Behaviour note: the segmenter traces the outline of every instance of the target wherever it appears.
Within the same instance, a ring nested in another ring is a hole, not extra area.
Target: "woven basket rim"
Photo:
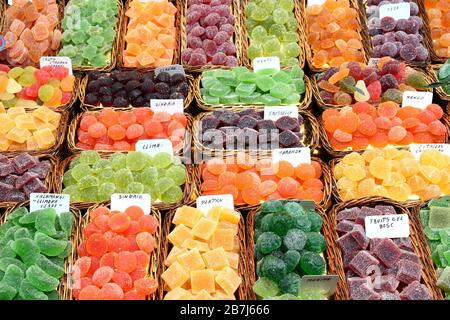
[[[244,221],[245,219],[241,211],[235,209],[235,211],[240,213],[241,217],[238,226],[238,235],[240,247],[239,252],[239,260],[238,272],[242,280],[241,284],[235,293],[236,300],[247,300],[248,287],[247,284],[248,277],[246,249],[246,238],[245,225]],[[165,265],[165,261],[169,253],[169,247],[172,247],[167,237],[173,229],[172,221],[177,209],[173,209],[166,214],[164,221],[162,233],[162,240],[159,268],[160,272],[157,277],[161,278],[162,273],[168,268]],[[163,300],[165,293],[163,281],[162,279],[160,285],[158,288],[158,300]],[[184,204],[184,206],[193,206],[195,202],[189,202]]]
[[[437,82],[439,81],[437,75],[437,73],[442,66],[442,64],[438,64],[440,65],[431,65],[426,68],[426,72],[429,77],[432,81],[433,82]],[[450,95],[444,92],[444,91],[441,86],[435,88],[436,93],[440,96],[438,97],[445,102],[449,102],[450,100]]]
[[[410,221],[410,235],[409,237],[413,245],[414,252],[418,257],[423,267],[422,271],[421,282],[425,284],[434,298],[437,300],[442,300],[442,295],[436,286],[436,280],[429,271],[432,265],[430,257],[425,255],[424,247],[425,245],[420,238],[420,232],[417,228],[417,222],[409,208],[401,203],[384,197],[367,197],[348,201],[335,204],[330,210],[328,214],[332,228],[331,229],[332,234],[331,238],[333,245],[336,249],[334,253],[333,259],[337,260],[337,271],[344,282],[341,286],[338,286],[339,290],[337,293],[338,300],[349,300],[349,290],[346,282],[346,278],[344,270],[342,253],[337,242],[338,237],[338,233],[336,229],[336,217],[338,212],[346,208],[358,206],[372,206],[381,204],[393,206],[396,210],[397,214],[408,214]]]

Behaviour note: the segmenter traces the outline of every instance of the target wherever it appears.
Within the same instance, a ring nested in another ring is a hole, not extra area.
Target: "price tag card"
[[[166,112],[170,114],[179,113],[183,113],[184,109],[184,100],[182,99],[151,99],[150,102],[150,108],[155,112]]]
[[[221,206],[229,208],[234,210],[234,200],[232,195],[230,194],[224,194],[222,195],[217,195],[199,196],[196,201],[196,205],[198,209],[202,210],[204,213],[208,212],[210,208],[217,206]]]
[[[420,159],[420,156],[423,151],[428,149],[432,149],[437,150],[446,155],[450,156],[450,144],[411,144],[409,148],[411,153],[417,158],[415,159]]]
[[[153,156],[154,155],[158,153],[164,152],[166,153],[173,154],[173,146],[171,141],[167,139],[151,139],[147,140],[138,140],[136,143],[136,151],[141,151]]]
[[[150,194],[112,194],[111,197],[111,205],[110,203],[111,210],[115,210],[123,212],[130,206],[137,206],[141,208],[144,212],[144,214],[149,215],[151,211],[151,198]]]
[[[70,195],[66,194],[41,193],[31,193],[30,198],[30,212],[31,212],[48,208],[54,208],[58,215],[64,212],[70,211]]]
[[[432,92],[410,91],[405,91],[403,92],[402,101],[402,107],[410,106],[422,109],[425,109],[428,105],[432,104],[433,97],[433,93]]]
[[[283,160],[287,161],[293,165],[293,166],[297,166],[302,163],[311,163],[311,152],[309,147],[302,147],[298,148],[275,149],[272,152],[272,158],[273,164]]]
[[[253,60],[253,68],[254,72],[256,72],[260,70],[269,69],[276,69],[278,72],[280,69],[280,61],[279,57],[258,57]]]
[[[396,214],[392,215],[385,215],[369,216],[365,217],[365,224],[366,236],[371,239],[376,238],[396,238],[409,237],[410,233],[409,223],[409,219],[407,214]]]
[[[318,290],[326,292],[327,296],[332,296],[335,292],[337,287],[338,279],[338,275],[306,275],[301,278],[300,287],[302,291],[316,291]]]
[[[165,66],[156,68],[155,71],[155,76],[162,72],[165,72],[171,75],[179,73],[185,75],[185,72],[183,66],[179,64],[175,64],[173,65]],[[144,1],[147,2],[147,1],[148,0]],[[142,0],[140,1],[143,2]]]
[[[308,6],[317,5],[321,5],[325,3],[327,1],[325,0],[308,0],[307,3]]]
[[[64,67],[68,68],[69,72],[69,74],[73,75],[72,66],[72,62],[70,58],[69,57],[57,56],[44,56],[40,58],[40,68],[42,68],[46,66],[59,67]]]
[[[404,3],[384,4],[379,7],[379,13],[380,19],[381,19],[388,16],[394,18],[395,20],[404,19],[408,19],[410,16],[410,3],[406,2]]]
[[[267,120],[271,120],[275,121],[284,116],[288,116],[297,119],[298,115],[298,108],[295,106],[265,106],[264,109],[264,119]]]
[[[377,67],[379,59],[380,58],[370,58],[367,65],[369,66],[367,67]]]

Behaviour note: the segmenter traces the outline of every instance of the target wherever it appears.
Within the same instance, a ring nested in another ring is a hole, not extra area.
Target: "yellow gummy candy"
[[[408,184],[404,183],[403,183],[388,188],[389,197],[397,201],[403,202],[407,200],[410,196],[412,193],[411,189]]]
[[[366,172],[363,166],[355,165],[347,165],[344,169],[344,175],[351,180],[355,181],[359,181],[365,178],[366,176]]]
[[[433,166],[420,165],[420,171],[425,178],[426,179],[430,182],[434,184],[436,184],[440,182],[441,178],[441,173],[439,169]]]
[[[390,162],[382,157],[376,157],[370,162],[369,166],[369,170],[372,175],[376,178],[381,179],[385,179],[391,170],[392,166]]]
[[[342,159],[343,163],[347,164],[348,165],[354,165],[363,166],[365,165],[365,161],[363,157],[358,153],[357,152],[353,152],[347,155]]]

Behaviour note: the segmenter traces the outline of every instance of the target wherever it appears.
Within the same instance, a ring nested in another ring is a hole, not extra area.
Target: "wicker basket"
[[[247,263],[247,258],[244,216],[243,218],[242,215],[238,226],[238,235],[240,248],[239,253],[240,258],[238,270],[239,275],[241,276],[242,282],[235,294],[236,300],[247,300],[247,282],[248,278]],[[161,275],[167,268],[165,261],[170,251],[169,247],[171,247],[167,238],[173,228],[172,221],[176,211],[175,208],[166,215],[163,226],[160,258],[159,263],[159,268],[160,272],[158,275],[159,279]],[[163,300],[165,293],[163,281],[162,279],[158,289],[158,300]],[[193,203],[186,203],[192,207]]]
[[[360,39],[363,46],[363,50],[365,54],[365,62],[367,62],[368,58],[371,53],[371,49],[370,38],[366,27],[366,22],[361,14],[361,9],[358,5],[358,0],[349,0],[350,6],[351,8],[355,8],[358,14],[356,18],[358,19],[359,30],[355,30],[359,32],[361,39]],[[326,68],[318,68],[314,66],[313,61],[314,54],[312,49],[309,44],[305,45],[306,57],[307,62],[310,70],[315,73],[322,72],[326,70]],[[302,18],[304,22],[305,43],[307,43],[308,35],[308,30],[306,12],[307,0],[297,0],[300,2]]]
[[[437,74],[442,66],[442,64],[438,64],[440,65],[430,65],[426,70],[428,76],[431,82],[431,83],[435,83],[439,82]],[[444,91],[441,86],[439,86],[435,88],[436,93],[440,96],[438,97],[445,102],[450,102],[450,95],[445,92]]]
[[[125,6],[123,11],[122,24],[122,28],[121,30],[123,34],[120,38],[118,57],[117,64],[118,67],[126,69],[138,70],[142,70],[146,71],[155,69],[155,67],[141,67],[143,66],[137,68],[133,67],[126,67],[124,64],[124,55],[127,43],[125,40],[125,36],[127,32],[129,21],[129,17],[125,13],[129,8],[131,2],[137,0],[126,0]],[[180,3],[176,1],[171,1],[177,8],[177,12],[175,15],[175,25],[174,25],[176,32],[176,44],[174,49],[173,54],[172,64],[179,64],[180,60],[180,44],[179,46],[180,38],[180,7],[179,9]]]
[[[190,201],[194,194],[193,171],[194,170],[192,165],[186,165],[186,181],[184,186],[183,195],[183,199],[178,202],[173,204],[159,203],[153,203],[152,207],[153,206],[158,210],[164,211],[174,209],[178,207],[183,203]],[[79,155],[75,154],[63,160],[55,171],[55,176],[53,182],[53,188],[56,193],[62,193],[63,187],[63,176],[69,167],[71,161],[79,157]],[[80,209],[86,209],[99,203],[97,202],[73,202],[74,206]],[[99,155],[103,158],[107,158],[113,153],[102,153]]]
[[[430,54],[433,50],[432,46],[432,42],[430,39],[430,34],[425,26],[426,24],[426,14],[421,10],[419,5],[419,12],[418,17],[422,18],[424,22],[424,26],[421,27],[419,31],[423,38],[423,45],[428,51]],[[367,4],[367,0],[354,0],[359,2],[358,7],[359,5],[359,10],[362,23],[362,26],[364,26],[365,32],[369,35],[368,30],[368,18],[366,12]],[[425,68],[431,63],[431,59],[429,55],[426,61],[420,61],[422,62],[414,61],[401,61],[410,66],[420,68]],[[372,44],[370,36],[367,45],[366,50],[372,58],[372,50],[373,52]],[[417,3],[422,1],[413,1]]]
[[[155,217],[158,222],[158,228],[155,234],[153,235],[156,241],[155,251],[150,255],[150,258],[147,275],[158,281],[158,262],[160,258],[161,234],[161,226],[162,222],[160,212],[156,209],[152,207],[151,210],[151,214]],[[102,202],[89,207],[86,213],[80,221],[80,225],[78,238],[76,242],[74,242],[74,249],[73,262],[68,266],[72,267],[74,263],[79,257],[77,251],[78,246],[81,244],[84,239],[82,232],[84,228],[90,221],[90,212],[99,207],[104,206],[109,207],[110,203],[108,202]],[[74,300],[70,279],[68,277],[65,286],[65,300]],[[149,301],[150,300],[155,300],[156,296],[156,291],[155,293],[147,297]]]
[[[187,48],[187,25],[186,21],[188,0],[180,0],[178,5],[180,12],[180,59],[183,66],[186,71],[190,73],[199,73],[208,70],[220,68],[226,69],[230,67],[215,65],[190,66],[185,63],[181,58],[182,51]],[[241,20],[240,18],[241,12],[239,2],[239,0],[231,0],[231,13],[235,18],[235,25],[234,23],[235,32],[232,40],[235,45],[236,51],[237,65],[243,65],[243,50],[241,42],[241,37],[239,36],[242,32]]]
[[[325,237],[326,243],[325,259],[327,263],[327,274],[337,274],[339,277],[337,292],[343,289],[338,287],[343,285],[343,280],[338,272],[338,264],[342,265],[342,262],[332,258],[335,254],[335,250],[338,249],[332,242],[332,235],[333,229],[331,228],[331,224],[325,212],[321,207],[316,205],[314,210],[322,216],[323,222],[321,233]],[[262,206],[258,206],[253,208],[248,214],[246,219],[247,227],[247,236],[248,270],[249,280],[248,278],[249,286],[248,297],[252,300],[257,300],[256,294],[253,292],[252,285],[257,281],[256,268],[256,264],[254,256],[255,249],[254,236],[254,220],[255,214],[259,212]]]
[[[88,75],[86,75],[81,79],[79,87],[78,94],[81,104],[81,109],[85,111],[95,111],[103,109],[102,105],[97,106],[91,105],[85,103],[86,89],[88,82]],[[194,97],[194,78],[190,75],[186,75],[186,79],[189,86],[189,91],[187,95],[184,100],[184,110],[188,109]],[[130,109],[134,109],[130,106],[126,108],[114,108],[117,109],[125,110]]]
[[[58,279],[60,283],[57,290],[59,293],[61,301],[67,299],[67,294],[68,288],[67,283],[68,279],[67,277],[69,268],[75,261],[77,244],[79,240],[79,232],[81,225],[82,220],[80,211],[74,207],[70,205],[70,210],[74,217],[71,236],[69,240],[72,246],[71,254],[66,258],[64,266],[65,272],[61,279]],[[0,218],[0,223],[3,223],[9,214],[10,214],[16,209],[22,207],[29,207],[29,201],[25,201],[27,202],[18,203],[15,205],[10,207],[6,213],[4,214],[3,218]]]
[[[306,21],[303,14],[301,5],[298,1],[294,1],[294,14],[298,24],[297,32],[299,38],[298,42],[300,49],[298,58],[300,67],[304,69],[305,61],[305,51],[307,41],[306,32]],[[241,4],[240,10],[241,24],[242,29],[240,34],[241,36],[243,64],[244,65],[249,68],[252,68],[252,60],[248,56],[248,49],[250,45],[250,39],[248,31],[246,25],[246,18],[244,14],[244,11],[248,3],[248,0],[240,0]]]
[[[228,150],[214,149],[204,146],[200,138],[201,133],[199,128],[201,120],[206,116],[212,114],[212,112],[206,112],[198,115],[194,120],[192,132],[194,141],[194,145],[196,149],[209,154],[226,155],[232,155],[241,152],[248,152],[253,155],[258,155],[262,153],[267,153],[271,150],[246,150],[240,149]],[[308,111],[299,111],[299,115],[301,115],[305,121],[304,122],[301,127],[301,130],[304,134],[303,143],[305,146],[309,146],[313,153],[318,148],[319,144],[319,126],[315,117]],[[238,109],[232,110],[237,112],[240,110]]]
[[[264,104],[258,104],[250,105],[246,104],[224,105],[223,104],[215,105],[208,104],[204,101],[200,90],[201,86],[201,81],[202,75],[198,75],[194,80],[193,85],[193,92],[199,108],[206,111],[213,111],[219,109],[227,109],[234,108],[232,109],[241,108],[264,108]],[[304,76],[305,88],[305,92],[302,101],[296,104],[299,110],[309,110],[312,100],[312,87],[310,79],[306,75]]]
[[[320,91],[321,91],[318,85],[317,78],[319,74],[311,76],[312,87],[312,91],[317,104],[322,110],[329,109],[338,109],[342,107],[344,107],[344,105],[340,105],[330,104],[324,102],[320,95]],[[419,69],[415,69],[415,71],[421,72],[423,76],[429,84],[435,82],[428,72],[426,73],[423,71]],[[425,91],[429,91],[432,92],[432,88]]]
[[[390,205],[394,207],[398,214],[408,214],[410,221],[410,237],[414,251],[419,258],[420,262],[423,267],[422,272],[422,281],[430,291],[434,299],[441,300],[442,296],[435,284],[436,280],[430,271],[434,270],[431,260],[429,255],[424,254],[424,250],[425,244],[420,237],[420,233],[417,227],[417,219],[402,204],[386,198],[380,197],[368,197],[336,204],[331,209],[328,215],[330,224],[330,234],[328,238],[331,242],[331,244],[334,249],[329,259],[333,261],[341,283],[338,286],[338,290],[335,297],[339,300],[349,300],[349,289],[347,285],[345,273],[343,265],[343,257],[337,241],[338,239],[338,233],[336,229],[336,219],[337,213],[344,209],[354,207],[382,205]]]
[[[76,147],[77,141],[77,132],[82,117],[84,113],[78,113],[74,118],[70,124],[67,135],[67,142],[69,151],[73,154],[77,154],[85,150]],[[189,150],[191,143],[191,139],[190,139],[193,120],[190,114],[184,113],[188,121],[187,123],[185,136],[184,140],[183,145],[180,149],[174,151],[174,154],[180,155],[183,154],[184,150]],[[133,108],[116,108],[117,111],[132,112]],[[114,151],[102,150],[101,153],[112,154],[118,151]],[[97,113],[100,111],[86,111],[89,112],[93,112]]]
[[[332,191],[333,183],[333,179],[330,168],[320,158],[312,156],[311,160],[315,161],[321,164],[322,170],[322,175],[321,179],[323,183],[323,196],[322,201],[318,205],[325,209],[331,206]],[[196,191],[197,195],[201,196],[200,188],[202,181],[202,169],[205,164],[205,160],[196,165],[193,171],[193,180],[196,187]],[[239,210],[250,210],[260,205],[236,204],[235,203],[235,207]],[[269,157],[266,156],[262,157],[253,157],[259,160],[260,159],[272,159]],[[226,159],[226,156],[223,156],[222,159]]]

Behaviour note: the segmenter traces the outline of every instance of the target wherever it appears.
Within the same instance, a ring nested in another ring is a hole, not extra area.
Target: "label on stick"
[[[433,97],[433,93],[432,92],[410,91],[405,91],[403,92],[402,101],[402,107],[410,106],[422,109],[425,109],[428,105],[432,104]]]
[[[392,215],[385,215],[369,216],[365,217],[365,226],[366,236],[371,239],[376,238],[396,238],[409,237],[410,233],[409,222],[409,218],[407,214],[396,214]]]
[[[115,210],[123,212],[130,206],[138,206],[143,210],[145,215],[149,215],[151,211],[151,198],[150,194],[111,194],[111,211]]]
[[[170,140],[166,139],[150,139],[148,140],[138,140],[136,143],[136,151],[141,151],[153,156],[154,155],[158,153],[164,152],[166,153],[173,154],[173,148],[172,143]]]
[[[308,0],[307,2],[307,6],[317,5],[321,5],[325,3],[327,1],[325,0]]]
[[[233,210],[234,210],[234,200],[232,195],[230,194],[225,194],[221,195],[217,195],[199,196],[196,201],[196,205],[198,209],[202,210],[205,214],[206,213],[208,212],[210,208],[217,206],[220,206],[229,208]]]
[[[159,75],[159,73],[164,72],[169,73],[167,74],[171,75],[179,73],[185,75],[185,72],[183,66],[179,64],[176,64],[172,65],[155,68],[155,76]]]
[[[44,56],[40,58],[40,68],[42,68],[46,66],[59,67],[65,67],[69,70],[69,74],[72,75],[73,74],[72,67],[72,62],[70,58],[69,57],[59,56]]]
[[[256,72],[260,70],[269,69],[276,69],[278,72],[280,69],[280,61],[279,57],[274,56],[276,57],[258,57],[253,60],[253,68],[254,72]]]
[[[66,194],[42,193],[31,193],[30,198],[30,212],[31,212],[48,208],[54,208],[58,215],[62,213],[62,212],[66,212],[70,211],[70,195]]]
[[[277,163],[281,161],[287,161],[295,167],[302,163],[311,163],[311,151],[309,147],[300,147],[298,148],[275,149],[272,152],[272,159],[273,163]]]
[[[421,153],[425,150],[437,150],[446,155],[450,156],[450,144],[411,144],[409,148],[411,153],[417,158],[415,159],[420,159]]]
[[[295,106],[265,106],[264,109],[264,119],[267,120],[271,120],[275,121],[284,116],[292,117],[297,119],[298,117],[298,108]]]
[[[182,99],[151,99],[150,102],[150,107],[155,113],[158,112],[166,112],[170,114],[179,113],[183,113],[184,109],[184,100]]]
[[[335,292],[337,287],[338,279],[338,275],[306,275],[301,278],[300,287],[302,291],[322,291],[326,292],[327,296],[332,296]]]
[[[385,17],[391,17],[395,19],[395,20],[404,19],[408,19],[410,16],[410,3],[406,2],[404,3],[383,4],[379,8],[379,13],[380,19],[384,18]]]

